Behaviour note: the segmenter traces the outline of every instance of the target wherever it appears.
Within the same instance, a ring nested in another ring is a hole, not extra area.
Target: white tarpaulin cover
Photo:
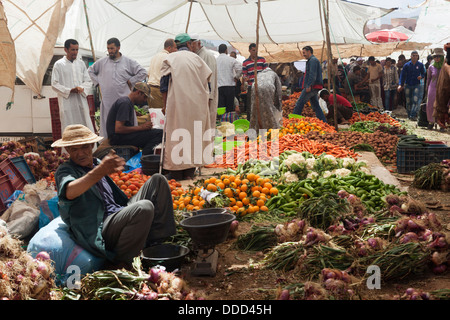
[[[232,43],[250,43],[256,41],[256,24],[258,9],[256,0],[200,0],[193,2],[185,0],[169,0],[101,1],[86,0],[90,29],[95,50],[105,51],[107,38],[116,37],[121,41],[121,52],[139,61],[144,67],[148,66],[152,56],[161,50],[164,40],[186,31],[199,34],[202,39],[223,40]],[[260,44],[281,44],[325,40],[325,20],[323,14],[323,5],[327,4],[327,0],[262,0],[259,39]],[[369,44],[362,32],[368,20],[377,18],[390,12],[394,9],[384,9],[338,0],[329,0],[330,23],[333,27],[333,42],[347,44]],[[77,39],[82,47],[90,48],[89,35],[84,14],[83,1],[75,0],[67,16],[66,25],[59,39],[60,43],[70,37]],[[243,54],[247,54],[246,49]]]
[[[72,4],[73,0],[41,0],[37,1],[21,0],[2,0],[8,20],[8,27],[15,44],[16,52],[16,74],[24,83],[36,93],[40,93],[42,85],[42,81],[48,66],[53,56],[53,51],[59,31],[64,25],[64,21],[68,7]]]
[[[2,5],[0,1],[0,44],[1,42],[0,51],[0,85],[11,89],[11,98],[8,102],[8,108],[13,100],[13,96],[16,73],[16,60],[14,44],[11,35],[7,26],[7,19]]]
[[[34,92],[39,93],[43,75],[52,57],[52,49],[55,39],[58,34],[57,43],[61,44],[68,38],[78,39],[81,48],[91,49],[90,36],[91,34],[94,52],[106,52],[106,41],[112,37],[117,37],[121,42],[121,52],[134,59],[147,68],[153,55],[161,49],[165,40],[183,32],[196,33],[203,39],[228,41],[240,51],[242,55],[248,56],[248,44],[256,41],[257,0],[84,0],[41,0],[37,1],[17,0],[3,0],[10,30],[16,46],[17,62],[17,74]],[[340,50],[341,57],[352,55],[363,55],[371,45],[364,37],[363,30],[367,21],[378,18],[394,10],[374,7],[342,0],[261,0],[261,17],[259,23],[259,40],[262,52],[266,51],[270,61],[279,62],[295,61],[301,59],[301,46],[312,42],[321,49],[325,40],[325,21],[323,9],[329,2],[331,42],[341,45]],[[393,44],[389,49],[396,49],[399,44]],[[84,8],[86,2],[87,18]],[[87,25],[89,21],[90,33]]]
[[[419,42],[423,43],[426,42],[431,43],[433,47],[443,47],[443,45],[450,41],[450,1],[446,0],[426,0],[421,6],[421,10],[413,36],[409,40],[413,42]]]
[[[135,59],[146,68],[149,64],[152,56],[162,49],[165,40],[185,31],[199,34],[201,38],[205,39],[244,43],[256,42],[256,22],[258,10],[256,0],[198,0],[193,2],[186,0],[43,0],[36,1],[18,0],[4,0],[5,11],[8,18],[8,26],[16,45],[17,63],[17,75],[35,92],[39,94],[44,73],[51,59],[56,36],[59,35],[57,43],[61,44],[68,38],[76,38],[80,43],[80,47],[91,49],[89,34],[91,34],[94,51],[106,52],[106,40],[116,36],[121,42],[121,51],[126,55]],[[261,0],[261,12],[259,42],[270,44],[294,43],[308,41],[325,41],[323,6],[327,4],[327,0]],[[338,0],[329,0],[330,22],[333,27],[333,42],[346,44],[357,43],[368,44],[363,34],[363,28],[367,21],[388,14],[393,9],[384,9]],[[84,8],[86,2],[87,18]],[[87,25],[89,21],[90,33]]]

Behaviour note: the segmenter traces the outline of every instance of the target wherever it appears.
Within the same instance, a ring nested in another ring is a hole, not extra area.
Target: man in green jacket
[[[114,264],[130,266],[134,257],[139,256],[141,250],[153,244],[161,242],[166,238],[176,233],[172,199],[168,182],[164,176],[156,174],[146,181],[135,196],[129,199],[112,180],[108,175],[124,170],[125,160],[112,152],[100,160],[93,157],[93,148],[95,143],[103,139],[83,125],[70,125],[64,130],[62,138],[53,143],[51,147],[64,147],[70,155],[69,161],[61,164],[56,172],[55,177],[59,200],[58,205],[62,220],[68,225],[72,236],[75,242],[94,255],[104,258]]]

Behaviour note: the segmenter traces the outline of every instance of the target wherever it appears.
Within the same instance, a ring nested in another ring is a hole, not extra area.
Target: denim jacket
[[[323,87],[322,70],[321,65],[318,59],[313,55],[307,60],[306,67],[304,79],[304,84],[303,88],[305,89],[311,87],[311,89],[316,89],[314,88],[320,89]]]

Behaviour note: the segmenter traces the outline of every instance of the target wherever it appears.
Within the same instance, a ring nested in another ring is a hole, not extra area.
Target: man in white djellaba
[[[89,106],[87,100],[87,95],[91,93],[92,87],[92,82],[87,72],[87,68],[85,64],[82,60],[77,58],[78,55],[79,45],[77,41],[73,39],[69,39],[65,41],[64,48],[66,55],[62,58],[55,62],[52,73],[51,83],[53,90],[57,93],[61,125],[61,133],[68,125],[75,124],[81,124],[87,127],[95,133],[92,121],[90,117]]]
[[[98,60],[88,68],[88,73],[94,85],[100,87],[101,100],[100,111],[100,137],[108,138],[106,127],[108,114],[112,106],[116,100],[129,94],[137,82],[143,82],[147,77],[147,71],[136,61],[123,55],[120,51],[120,41],[116,38],[110,38],[107,43],[108,56]],[[137,117],[134,121],[137,125]]]

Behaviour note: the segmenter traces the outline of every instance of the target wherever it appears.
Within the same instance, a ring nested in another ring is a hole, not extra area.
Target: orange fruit
[[[233,190],[232,192],[231,188],[225,188],[223,193],[225,193],[223,194],[229,198],[231,198],[233,195]]]
[[[210,177],[209,179],[209,183],[210,183],[214,184],[216,180],[216,178],[214,177]]]
[[[260,208],[260,212],[261,211],[265,212],[268,211],[268,207],[264,205],[265,206],[261,206]]]
[[[228,200],[230,200],[230,206],[234,206],[236,203],[236,199],[232,197]]]
[[[213,192],[217,191],[217,186],[212,183],[209,183],[207,186],[207,190],[211,192]]]
[[[239,199],[241,200],[247,197],[247,193],[245,192],[240,192],[239,195]]]
[[[242,200],[242,203],[245,205],[249,205],[250,203],[250,199],[246,197],[245,196]]]
[[[261,187],[264,183],[264,179],[263,178],[259,178],[256,180],[256,184],[259,185],[261,185]]]
[[[260,207],[264,206],[265,202],[264,200],[260,199],[256,201],[258,202],[256,203],[258,207]]]
[[[243,184],[240,186],[240,190],[244,192],[247,192],[248,188],[248,185],[247,184]]]
[[[242,201],[237,201],[236,204],[236,206],[240,207],[239,208],[243,207],[243,205]]]
[[[277,195],[278,193],[278,189],[274,187],[270,188],[270,194],[273,195]]]
[[[264,183],[263,187],[269,189],[269,190],[273,187],[271,183],[267,182],[265,183]]]
[[[248,173],[246,178],[250,181],[255,181],[256,177],[256,174],[252,173]]]
[[[266,194],[266,195],[270,193],[270,189],[269,189],[265,187],[263,187],[261,191],[262,193]]]
[[[259,198],[261,194],[260,191],[256,190],[252,193],[252,195],[253,197],[258,198]]]
[[[218,184],[217,182],[217,187],[223,190],[225,188],[225,184],[223,182],[219,182]]]

